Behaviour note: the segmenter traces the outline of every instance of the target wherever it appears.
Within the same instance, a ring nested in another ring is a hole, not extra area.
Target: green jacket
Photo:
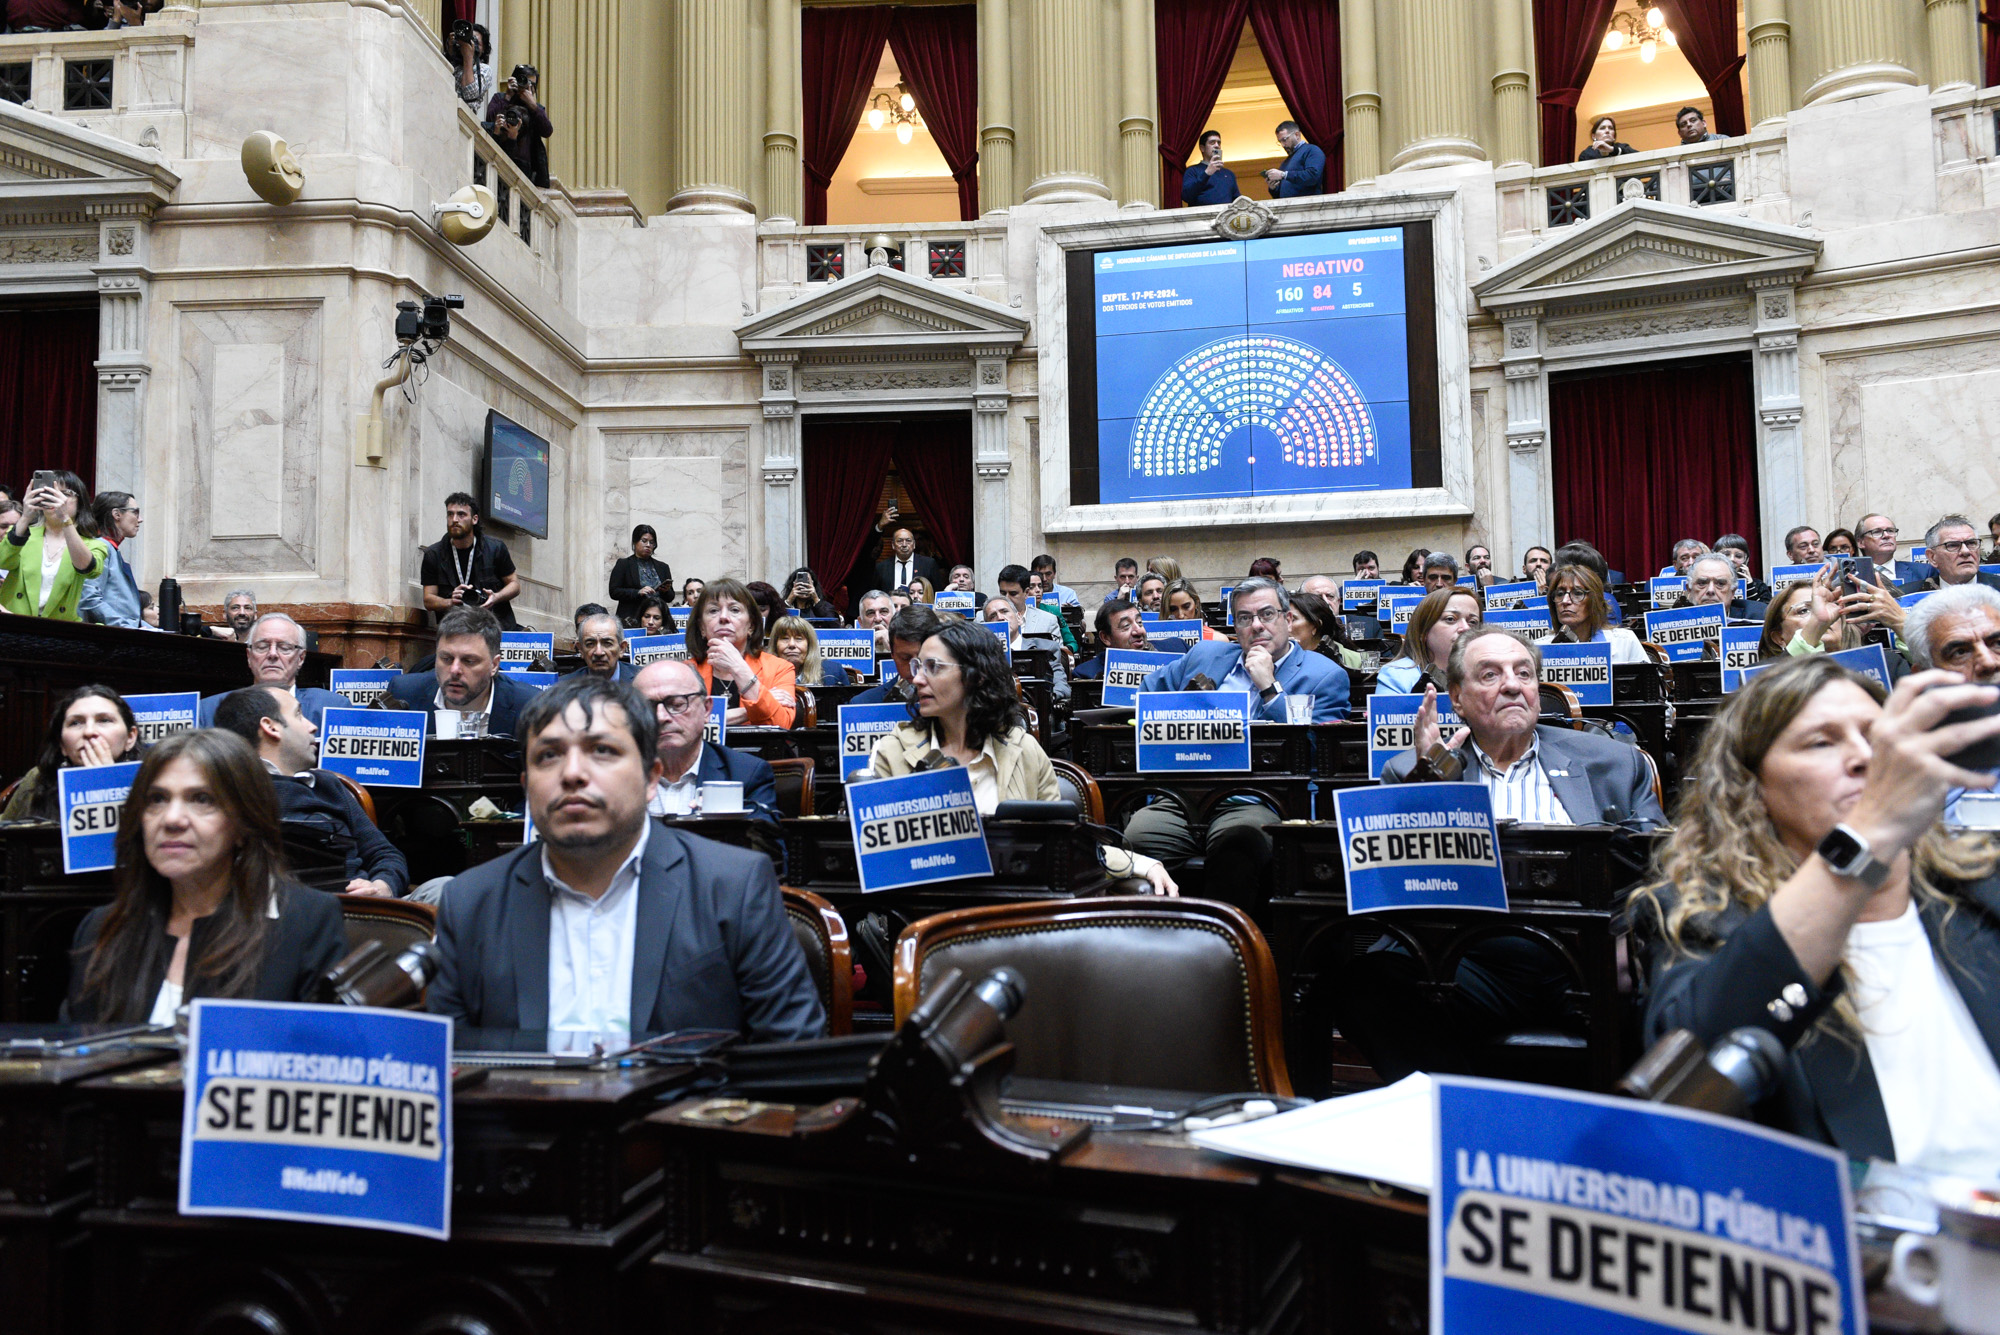
[[[89,570],[77,570],[66,554],[56,571],[54,587],[44,608],[41,598],[42,565],[45,531],[41,524],[31,526],[24,542],[14,540],[11,528],[0,542],[0,571],[6,572],[5,584],[0,584],[0,612],[80,622],[79,602],[87,581],[105,570],[110,547],[103,538],[85,538],[85,545],[93,555]]]

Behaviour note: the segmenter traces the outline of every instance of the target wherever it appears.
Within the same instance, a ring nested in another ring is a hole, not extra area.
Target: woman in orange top
[[[729,693],[733,700],[726,717],[730,726],[746,724],[790,728],[796,712],[794,665],[775,653],[764,653],[764,619],[757,601],[744,583],[732,578],[709,582],[699,596],[687,624],[686,639],[690,658],[712,693]]]

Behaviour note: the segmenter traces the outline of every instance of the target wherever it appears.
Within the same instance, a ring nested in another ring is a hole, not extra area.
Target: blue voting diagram
[[[1387,228],[1104,252],[1095,256],[1100,501],[1112,502],[1409,488],[1411,483],[1409,387],[1402,230]]]

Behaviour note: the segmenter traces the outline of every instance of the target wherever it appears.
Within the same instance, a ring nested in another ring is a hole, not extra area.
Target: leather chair
[[[418,941],[433,940],[435,935],[436,909],[432,905],[408,900],[342,893],[338,895],[349,953],[369,940],[379,940],[393,957]],[[421,1001],[411,1009],[422,1009]]]
[[[1542,721],[1548,722],[1565,723],[1573,729],[1579,730],[1583,728],[1582,704],[1573,689],[1563,683],[1541,682],[1539,686],[1539,711]]]
[[[367,816],[371,824],[378,824],[374,798],[368,790],[347,775],[334,772],[334,775],[355,799]]]
[[[786,886],[781,888],[786,916],[806,958],[828,1020],[828,1034],[835,1038],[853,1033],[853,966],[851,949],[844,920],[827,900],[809,891]]]
[[[778,807],[782,815],[788,818],[809,817],[814,814],[814,796],[813,791],[815,762],[811,757],[774,759],[768,762],[774,772]]]
[[[1090,823],[1102,825],[1105,819],[1102,793],[1095,779],[1081,766],[1067,759],[1049,757],[1061,796],[1076,805]]]
[[[1283,1053],[1278,976],[1266,940],[1246,915],[1230,905],[1209,901],[1137,896],[1003,905],[946,912],[911,924],[898,940],[894,979],[895,1019],[900,1025],[930,985],[954,967],[975,982],[1002,964],[1019,972],[1025,983],[1025,1002],[1006,1027],[1016,1050],[1015,1074],[1027,1077],[1198,1092],[1292,1093]]]

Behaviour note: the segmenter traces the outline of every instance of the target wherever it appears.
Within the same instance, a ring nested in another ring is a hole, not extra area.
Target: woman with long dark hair
[[[664,603],[658,595],[649,595],[642,599],[637,619],[639,629],[647,636],[673,633],[673,618]]]
[[[198,996],[303,1002],[318,999],[321,977],[347,950],[338,899],[298,884],[286,873],[276,801],[268,773],[246,741],[226,731],[207,729],[173,735],[149,750],[119,816],[113,901],[86,916],[75,937],[66,1016],[75,1022],[172,1023],[183,1002]]]
[[[653,526],[641,523],[633,528],[631,538],[632,554],[619,560],[613,567],[609,581],[609,593],[615,604],[616,615],[624,625],[634,625],[641,611],[643,599],[649,596],[672,596],[672,573],[667,563],[653,559],[659,542]]]
[[[90,491],[77,474],[66,470],[53,470],[54,484],[28,490],[21,513],[0,543],[0,571],[5,573],[5,583],[0,585],[0,610],[20,615],[80,621],[80,600],[88,581],[105,571],[110,546],[97,534]]]
[[[61,698],[52,710],[36,765],[21,778],[1,815],[0,820],[55,820],[57,812],[57,771],[62,768],[104,766],[138,759],[140,750],[139,731],[131,708],[117,691],[105,685],[84,685]]]
[[[1305,650],[1316,653],[1348,669],[1362,670],[1367,660],[1358,652],[1348,647],[1338,617],[1324,599],[1315,595],[1291,593],[1287,602],[1292,637]]]
[[[796,713],[795,674],[792,664],[774,653],[765,652],[765,614],[751,587],[731,577],[709,583],[699,595],[685,631],[689,657],[712,694],[723,694],[731,698],[727,721],[730,726],[745,724],[791,728]]]
[[[808,567],[799,567],[790,574],[780,590],[788,613],[804,618],[813,618],[839,620],[839,612],[821,593],[816,577]]]

